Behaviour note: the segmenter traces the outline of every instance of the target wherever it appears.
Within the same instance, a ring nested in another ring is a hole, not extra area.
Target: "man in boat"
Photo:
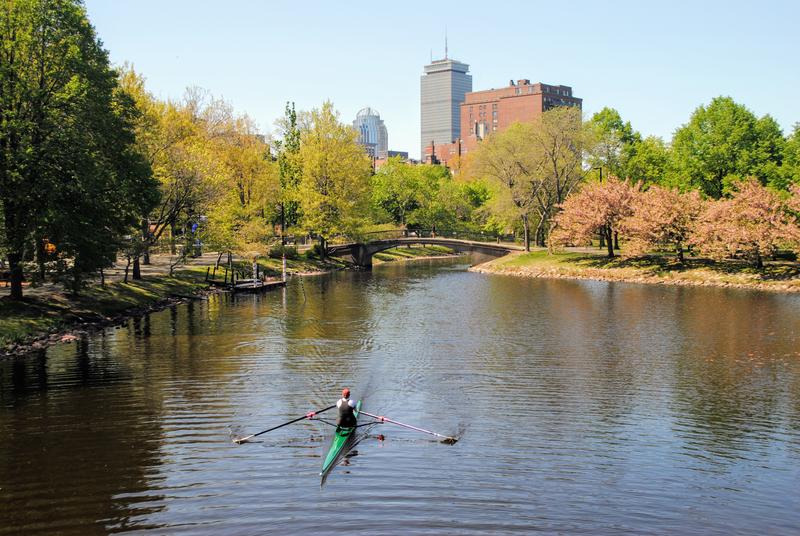
[[[338,411],[337,426],[350,427],[356,426],[356,418],[354,412],[356,405],[350,398],[350,392],[349,388],[344,388],[342,392],[342,397],[336,404]]]

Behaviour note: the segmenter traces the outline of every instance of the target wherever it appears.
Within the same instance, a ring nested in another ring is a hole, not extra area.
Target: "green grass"
[[[53,292],[44,297],[36,296],[26,297],[22,302],[15,302],[5,298],[0,300],[0,349],[17,343],[21,343],[50,333],[67,329],[82,321],[96,321],[137,308],[149,306],[172,296],[186,296],[195,294],[207,286],[200,277],[189,274],[181,274],[175,277],[161,276],[146,277],[142,280],[124,284],[120,282],[110,283],[104,287],[92,286],[86,289],[78,297],[61,292]]]
[[[429,246],[400,247],[389,249],[373,255],[373,259],[382,262],[391,262],[401,260],[407,260],[416,258],[453,255],[455,252],[451,249],[443,246],[433,245],[427,245]]]

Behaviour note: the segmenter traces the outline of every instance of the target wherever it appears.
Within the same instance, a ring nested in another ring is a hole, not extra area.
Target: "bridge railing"
[[[349,242],[368,242],[380,240],[387,240],[403,238],[447,238],[490,243],[515,242],[515,237],[512,235],[502,235],[493,233],[446,229],[393,229],[365,233],[356,239],[350,239]]]

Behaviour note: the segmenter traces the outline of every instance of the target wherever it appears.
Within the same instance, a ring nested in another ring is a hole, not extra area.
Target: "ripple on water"
[[[0,534],[83,534],[132,531],[199,534],[281,532],[292,533],[415,534],[555,533],[586,534],[792,534],[800,532],[796,486],[800,478],[800,365],[796,351],[800,329],[800,300],[766,294],[570,281],[525,280],[468,273],[460,261],[377,267],[372,273],[341,273],[289,285],[285,291],[261,296],[215,296],[204,302],[179,306],[34,357],[0,362]],[[323,423],[304,421],[237,446],[231,436],[251,434],[332,403],[345,384],[365,400],[365,409],[461,438],[454,446],[387,424],[369,429],[352,457],[335,469],[323,488],[318,474],[332,429]]]

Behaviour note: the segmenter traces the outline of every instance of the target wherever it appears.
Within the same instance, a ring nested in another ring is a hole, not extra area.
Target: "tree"
[[[275,220],[276,202],[280,197],[278,166],[269,156],[269,146],[263,138],[259,136],[253,123],[247,116],[235,119],[230,135],[216,140],[213,146],[214,158],[219,164],[214,177],[216,195],[208,207],[210,233],[217,244],[247,257],[264,254],[266,245],[273,233],[270,223]]]
[[[525,250],[530,252],[530,216],[538,205],[538,191],[544,187],[542,167],[544,158],[534,153],[534,145],[536,125],[529,123],[514,123],[504,131],[492,134],[485,139],[471,157],[470,162],[471,172],[492,181],[500,187],[501,195],[512,205],[515,215],[522,223]]]
[[[393,223],[405,226],[408,220],[409,214],[420,206],[423,186],[420,180],[421,174],[419,169],[404,162],[398,157],[393,157],[388,160],[377,172],[372,178],[372,202],[378,208],[386,212],[390,217]]]
[[[586,132],[583,126],[580,109],[572,107],[559,107],[543,113],[539,121],[535,123],[533,144],[538,158],[538,171],[543,187],[536,190],[537,208],[539,217],[536,232],[537,244],[544,246],[549,230],[549,222],[559,205],[564,202],[568,195],[585,180],[585,174],[582,167],[584,147],[586,142]]]
[[[330,102],[325,102],[321,109],[313,109],[309,118],[309,125],[301,132],[301,146],[297,156],[303,171],[298,189],[298,196],[301,213],[301,224],[306,231],[318,233],[323,243],[332,236],[338,234],[357,236],[367,221],[369,201],[369,184],[372,168],[370,160],[363,148],[357,143],[355,130],[341,123]]]
[[[142,244],[132,244],[133,260],[133,279],[140,279],[139,258],[143,255],[147,264],[149,250],[169,229],[172,253],[175,254],[175,237],[179,228],[192,225],[210,200],[216,195],[215,188],[218,183],[215,178],[220,172],[220,163],[216,157],[214,143],[233,136],[235,128],[231,108],[224,101],[210,97],[206,92],[196,88],[187,89],[181,102],[159,101],[145,89],[145,80],[130,68],[123,72],[122,85],[133,97],[140,114],[135,128],[138,151],[145,156],[159,184],[160,200],[157,206],[141,214],[139,228],[134,234]]]
[[[788,137],[784,146],[783,175],[783,183],[788,187],[793,184],[800,184],[800,123],[796,123],[792,132]]]
[[[707,106],[701,106],[692,114],[689,123],[678,129],[673,137],[669,184],[683,189],[695,187],[711,198],[717,199],[726,194],[733,183],[748,176],[755,176],[763,185],[777,179],[777,169],[781,163],[782,136],[776,123],[769,116],[759,119],[744,106],[736,103],[729,97],[717,97]]]
[[[684,193],[654,185],[645,191],[635,191],[632,200],[632,213],[619,222],[619,228],[627,236],[626,252],[634,255],[646,253],[658,247],[668,246],[674,249],[680,263],[684,263],[684,249],[703,206],[702,200],[698,192],[694,190]]]
[[[606,239],[608,257],[614,257],[613,234],[618,228],[621,221],[631,215],[634,197],[639,188],[610,176],[605,182],[589,182],[579,191],[569,196],[560,206],[561,210],[554,218],[554,228],[550,237],[551,245],[555,247],[590,242],[593,236],[600,231]]]
[[[717,259],[741,255],[750,259],[758,269],[763,267],[763,257],[775,254],[779,245],[784,242],[790,242],[796,239],[796,228],[786,211],[786,205],[777,193],[761,185],[757,179],[749,178],[734,185],[735,189],[730,197],[710,202],[699,218],[690,242],[703,253]]]
[[[294,103],[286,102],[284,118],[279,122],[282,139],[275,142],[277,150],[281,191],[280,200],[280,220],[282,240],[285,240],[286,229],[297,224],[299,220],[299,205],[297,199],[297,191],[302,175],[301,161],[298,157],[301,141],[301,133],[298,123]]]
[[[0,3],[0,203],[4,220],[4,236],[11,272],[11,295],[14,300],[22,298],[22,259],[28,251],[39,248],[45,238],[52,239],[61,255],[71,255],[75,288],[80,283],[80,275],[108,263],[118,245],[121,229],[128,223],[131,212],[146,205],[154,198],[149,170],[132,146],[132,108],[124,95],[117,92],[117,74],[110,68],[107,56],[89,23],[82,3],[75,0],[20,0]]]
[[[632,129],[630,122],[623,122],[621,117],[617,110],[606,107],[594,114],[587,124],[587,143],[588,163],[591,168],[602,168],[609,175],[628,178],[627,161],[632,152],[631,147],[640,141],[640,135]]]
[[[664,184],[670,156],[669,149],[660,137],[650,136],[630,146],[625,165],[625,175],[631,182],[640,182],[644,184]]]

